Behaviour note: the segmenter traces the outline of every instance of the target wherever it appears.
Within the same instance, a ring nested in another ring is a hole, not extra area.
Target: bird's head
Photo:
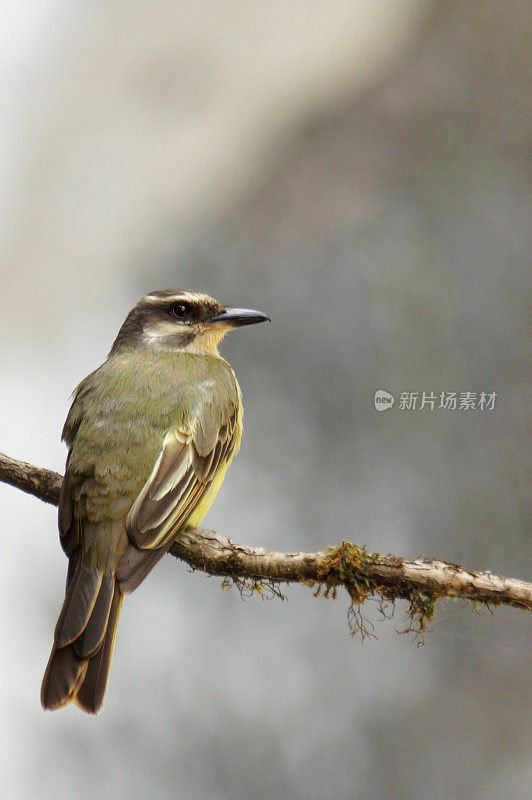
[[[185,290],[160,290],[152,292],[142,299],[131,311],[123,324],[113,345],[111,354],[127,349],[173,350],[199,354],[214,355],[218,353],[218,345],[228,331],[234,328],[271,320],[268,316],[258,311],[224,306],[207,295]]]

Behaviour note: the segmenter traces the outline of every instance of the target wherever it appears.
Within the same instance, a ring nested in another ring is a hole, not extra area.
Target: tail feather
[[[154,550],[141,550],[130,543],[121,558],[116,575],[121,591],[126,594],[133,592],[162,558],[170,547],[171,543],[167,546]]]
[[[96,570],[87,570],[78,566],[69,584],[63,608],[57,624],[54,644],[42,683],[41,700],[43,707],[47,709],[59,708],[74,700],[88,713],[97,713],[102,707],[107,684],[122,599],[122,594],[113,574],[95,574]]]
[[[42,684],[41,693],[41,702],[44,708],[52,710],[60,708],[71,702],[85,675],[89,660],[78,658],[71,644],[59,649],[54,646],[47,665]]]
[[[98,596],[104,574],[96,568],[88,569],[79,560],[73,576],[68,585],[66,596],[56,627],[54,637],[54,643],[59,648],[63,647],[76,639],[85,628],[87,624]]]
[[[74,640],[73,644],[75,651],[80,658],[84,658],[92,655],[97,651],[101,644],[106,633],[110,611],[115,589],[115,580],[113,574],[108,574],[103,576],[96,601],[92,609],[90,617],[81,634]]]
[[[76,704],[88,713],[95,714],[101,710],[104,701],[115,642],[117,625],[123,599],[123,595],[116,584],[113,597],[104,641],[98,651],[90,660],[82,683],[74,697]]]

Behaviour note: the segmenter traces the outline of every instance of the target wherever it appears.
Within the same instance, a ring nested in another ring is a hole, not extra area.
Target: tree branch
[[[407,630],[422,633],[433,615],[436,601],[446,597],[457,597],[479,604],[493,606],[502,604],[532,611],[532,584],[486,572],[470,572],[461,566],[430,558],[409,560],[396,556],[373,553],[349,542],[314,553],[280,553],[257,547],[243,547],[214,532],[200,529],[188,529],[180,534],[169,552],[192,567],[214,575],[223,576],[242,590],[264,590],[265,586],[278,593],[274,586],[279,582],[296,582],[317,587],[326,596],[335,596],[338,587],[343,585],[351,598],[350,627],[371,636],[357,608],[369,597],[376,596],[383,603],[404,599],[408,600],[410,616],[415,625]],[[51,504],[57,504],[63,476],[57,473],[0,455],[0,479]]]
[[[16,460],[0,453],[0,481],[7,483],[37,497],[45,502],[55,505],[58,503],[63,478],[60,474],[50,470],[36,467],[28,463]]]

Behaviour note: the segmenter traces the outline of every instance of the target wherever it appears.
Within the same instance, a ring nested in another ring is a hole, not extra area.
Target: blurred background
[[[241,380],[246,410],[243,448],[205,524],[239,542],[284,550],[315,550],[347,538],[376,551],[412,556],[422,553],[525,579],[532,575],[527,520],[530,364],[527,353],[527,253],[530,243],[527,161],[530,10],[520,0],[389,0],[152,2],[104,3],[2,3],[0,93],[1,101],[0,451],[62,472],[66,453],[59,440],[71,390],[103,360],[129,307],[150,290],[171,287],[198,288],[229,304],[256,307],[272,315],[273,323],[228,336],[223,351]],[[405,604],[398,604],[394,621],[379,623],[376,607],[364,609],[380,639],[364,644],[348,635],[345,600],[314,599],[308,588],[288,587],[286,601],[241,600],[236,592],[168,557],[124,605],[105,711],[93,719],[72,708],[53,714],[40,711],[39,689],[63,592],[67,564],[58,544],[55,509],[0,483],[3,528],[0,587],[2,641],[0,765],[5,798],[166,798],[212,800],[279,798],[525,800],[532,784],[530,622],[518,610],[474,611],[460,601],[441,606],[423,649],[394,632],[405,628]],[[498,392],[493,411],[399,410],[402,392]],[[394,409],[377,414],[372,397],[380,387],[397,396]]]

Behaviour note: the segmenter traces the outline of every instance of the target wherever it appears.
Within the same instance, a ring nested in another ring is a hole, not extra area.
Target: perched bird
[[[43,680],[41,698],[44,709],[57,709],[74,700],[85,712],[97,713],[103,705],[123,595],[134,590],[158,562],[183,528],[198,526],[214,500],[228,467],[240,445],[242,427],[241,393],[234,372],[218,352],[218,345],[229,329],[270,320],[260,311],[225,307],[208,296],[188,291],[162,290],[147,295],[130,312],[120,330],[106,361],[78,385],[62,434],[69,448],[59,506],[60,542],[69,559],[65,600],[56,626],[53,646]]]

